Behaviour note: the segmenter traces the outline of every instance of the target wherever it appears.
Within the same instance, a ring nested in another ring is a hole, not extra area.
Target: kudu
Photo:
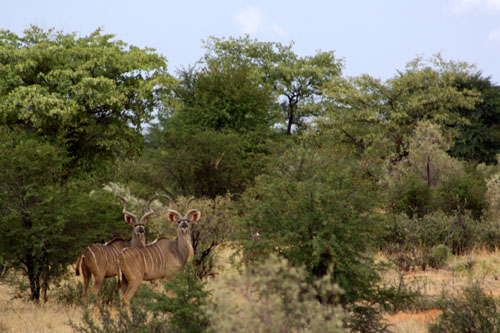
[[[124,205],[123,212],[125,221],[133,227],[132,239],[126,240],[119,238],[115,238],[104,244],[92,244],[86,248],[77,260],[75,272],[78,277],[80,268],[82,272],[84,286],[83,297],[86,300],[88,285],[93,274],[94,278],[94,284],[92,290],[93,294],[98,292],[105,278],[116,276],[119,271],[117,263],[117,258],[122,250],[129,247],[144,247],[146,244],[145,230],[148,219],[154,212],[151,208],[151,203],[156,195],[151,198],[147,203],[147,209],[143,216],[139,219],[136,215],[127,210],[127,201],[122,197],[118,195],[116,196],[123,201]]]
[[[191,198],[186,205],[187,212],[184,216],[176,210],[168,208],[167,215],[168,220],[177,224],[177,238],[171,239],[162,237],[156,240],[151,244],[141,248],[124,248],[118,258],[118,264],[120,273],[118,277],[118,286],[122,291],[122,299],[125,304],[128,304],[129,300],[135,293],[142,281],[149,281],[157,279],[169,279],[182,267],[193,258],[194,252],[192,244],[191,231],[191,224],[199,221],[201,214],[198,210],[194,209],[187,210],[189,203],[195,198]]]

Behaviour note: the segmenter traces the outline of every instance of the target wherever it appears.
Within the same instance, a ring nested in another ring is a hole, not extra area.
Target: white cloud
[[[268,19],[260,8],[251,5],[241,9],[235,13],[233,18],[235,23],[239,26],[241,32],[246,34],[253,35],[264,33],[273,33],[282,36],[286,35],[287,31],[278,23],[269,21]]]
[[[281,36],[287,35],[286,34],[286,30],[280,25],[276,23],[274,23],[272,27],[273,32]]]
[[[262,12],[259,8],[252,6],[247,7],[242,9],[237,12],[234,17],[235,22],[239,25],[242,32],[248,34],[256,34],[260,32],[264,29],[264,16]]]
[[[486,3],[489,7],[500,11],[500,0],[486,0]]]
[[[491,31],[490,32],[488,38],[491,41],[496,42],[500,42],[500,26],[495,29]]]
[[[500,11],[500,0],[448,0],[448,3],[445,9],[452,14],[461,14],[473,10],[477,10],[477,9],[490,11],[492,10],[496,11]]]

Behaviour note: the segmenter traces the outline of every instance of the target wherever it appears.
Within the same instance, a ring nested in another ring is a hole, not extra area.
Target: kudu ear
[[[131,215],[127,214],[124,214],[124,218],[125,222],[126,222],[131,225],[133,226],[135,221],[134,219],[135,217]]]
[[[174,222],[175,222],[181,218],[181,214],[178,212],[172,209],[168,209],[167,213],[167,217],[169,221]]]
[[[190,221],[195,222],[197,222],[201,217],[201,212],[195,209],[192,209],[188,211],[186,215]]]

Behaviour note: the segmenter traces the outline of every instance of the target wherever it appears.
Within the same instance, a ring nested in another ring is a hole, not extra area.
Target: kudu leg
[[[84,259],[83,257],[81,265],[81,269],[83,280],[83,298],[87,300],[87,296],[88,286],[90,282],[91,276],[91,272],[87,265],[85,257]]]
[[[142,283],[142,280],[139,280],[135,281],[130,281],[128,282],[128,286],[126,290],[122,295],[122,299],[125,304],[128,304],[130,299],[133,297],[141,283]]]
[[[92,288],[92,293],[97,294],[99,291],[105,278],[104,275],[95,275],[94,278],[94,284]]]

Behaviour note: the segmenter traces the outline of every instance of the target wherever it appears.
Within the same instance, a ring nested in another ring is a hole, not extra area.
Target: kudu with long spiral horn
[[[147,203],[147,209],[143,216],[139,219],[136,215],[127,210],[127,201],[121,196],[116,196],[123,201],[124,205],[123,212],[125,221],[133,228],[132,238],[128,240],[121,238],[115,238],[104,244],[93,244],[88,246],[79,257],[76,266],[75,272],[78,277],[81,268],[83,279],[84,288],[83,293],[83,298],[86,299],[88,286],[92,276],[94,276],[94,284],[91,292],[96,293],[98,292],[105,278],[112,277],[118,275],[119,270],[117,260],[120,253],[124,248],[131,247],[144,247],[146,244],[146,226],[148,221],[148,217],[155,213],[151,208],[151,204],[156,195],[151,198]]]
[[[167,212],[167,217],[170,222],[176,223],[177,227],[177,237],[174,239],[164,238],[160,238],[156,240],[151,244],[141,248],[127,248],[122,251],[118,258],[118,264],[120,272],[118,279],[118,284],[122,291],[122,299],[127,305],[129,300],[135,293],[142,281],[147,281],[159,279],[169,279],[182,267],[193,258],[194,253],[191,236],[191,225],[201,219],[201,212],[193,208],[188,210],[188,206],[194,198],[191,198],[187,203],[184,215],[176,210],[170,208]],[[168,196],[162,195],[172,201]]]

